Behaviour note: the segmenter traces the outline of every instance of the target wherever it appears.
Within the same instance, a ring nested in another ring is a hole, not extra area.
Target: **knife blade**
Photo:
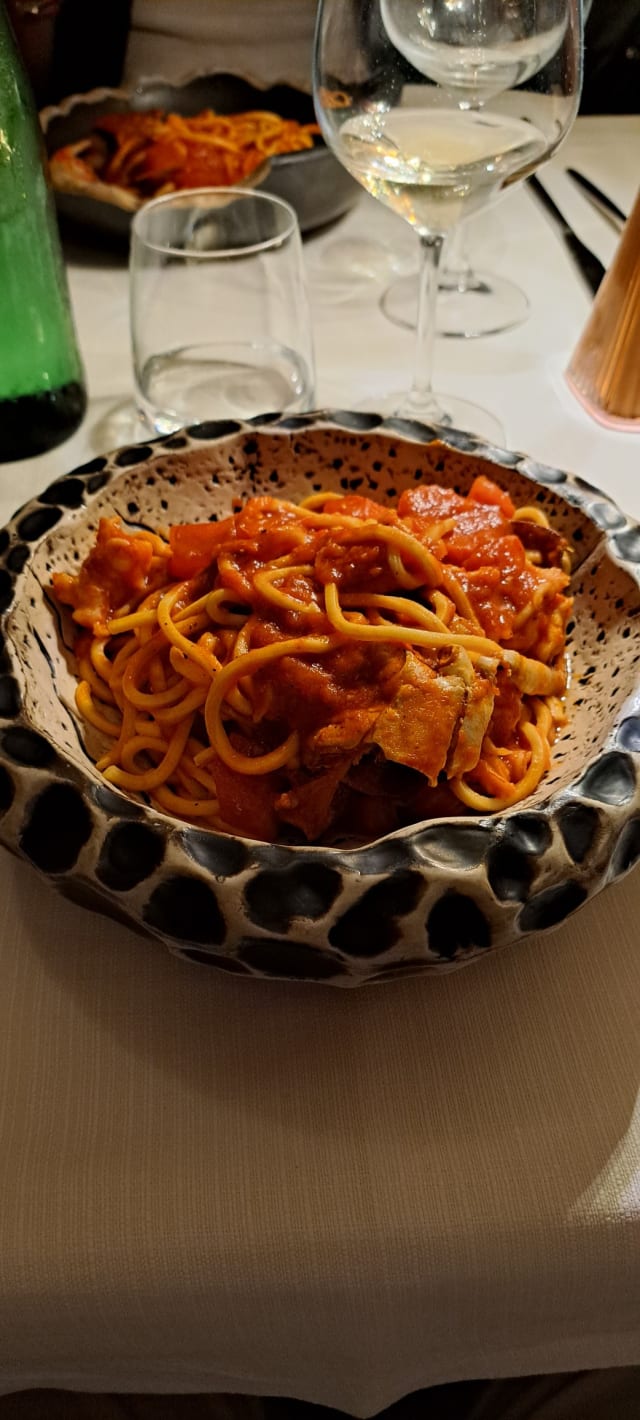
[[[537,198],[552,217],[566,246],[592,294],[595,295],[605,274],[605,268],[598,258],[577,236],[562,213],[537,177],[531,176],[528,181]]]
[[[610,217],[616,219],[616,223],[625,224],[628,215],[605,193],[583,174],[577,170],[570,167],[567,172],[574,182],[580,186],[588,197],[599,209],[603,209]]]

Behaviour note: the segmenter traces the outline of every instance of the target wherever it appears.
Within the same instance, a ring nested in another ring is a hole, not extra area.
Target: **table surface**
[[[26,866],[2,853],[0,861],[0,1390],[40,1385],[109,1390],[224,1391],[293,1395],[367,1415],[418,1387],[453,1379],[640,1363],[640,1034],[638,1030],[640,875],[632,874],[556,930],[457,974],[344,993],[321,987],[242,981],[191,967],[121,928],[62,901]],[[588,419],[564,387],[563,371],[588,314],[588,298],[554,230],[528,193],[518,190],[473,224],[473,256],[521,283],[532,301],[528,323],[491,340],[437,342],[439,384],[491,407],[503,421],[509,446],[581,473],[640,516],[639,439],[606,431]],[[362,236],[410,257],[410,232],[396,219],[365,197],[345,221],[306,243],[315,327],[319,404],[356,407],[408,382],[412,337],[381,317],[376,282],[343,282],[342,300],[327,300],[322,263]],[[0,468],[0,516],[77,463],[131,438],[126,269],[118,259],[74,250],[70,270],[73,302],[92,395],[88,418],[73,440],[40,460]],[[634,196],[640,118],[582,120],[544,178],[582,235],[608,261],[616,235],[571,189],[562,167],[571,160],[628,208]]]

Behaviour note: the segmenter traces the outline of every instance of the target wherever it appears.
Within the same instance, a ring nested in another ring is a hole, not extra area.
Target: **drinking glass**
[[[320,0],[314,52],[314,90],[317,115],[325,139],[341,162],[371,194],[394,209],[418,232],[420,257],[415,373],[411,391],[395,402],[396,413],[493,437],[497,422],[474,404],[434,392],[432,381],[438,270],[445,238],[458,221],[487,205],[504,189],[527,176],[555,152],[576,117],[581,87],[582,21],[581,0]]]
[[[158,434],[170,433],[186,424],[223,417],[249,417],[266,412],[298,412],[312,407],[314,398],[314,363],[310,317],[305,286],[300,235],[295,212],[284,200],[265,194],[232,188],[208,188],[169,194],[145,205],[136,213],[132,226],[130,269],[131,330],[136,398],[140,413]]]

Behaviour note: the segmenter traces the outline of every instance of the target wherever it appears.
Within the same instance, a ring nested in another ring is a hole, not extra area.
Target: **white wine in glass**
[[[464,429],[494,438],[497,422],[474,404],[434,392],[432,378],[439,263],[446,234],[463,218],[484,207],[509,185],[526,177],[554,153],[569,130],[577,112],[581,85],[582,20],[581,0],[319,0],[314,57],[314,90],[317,115],[326,141],[343,164],[371,194],[403,217],[417,231],[421,255],[414,382],[410,392],[396,401],[395,413]]]

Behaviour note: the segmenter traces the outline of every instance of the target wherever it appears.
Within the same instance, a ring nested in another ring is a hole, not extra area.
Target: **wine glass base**
[[[441,275],[438,291],[436,326],[438,335],[453,338],[471,339],[499,333],[520,325],[528,316],[529,302],[525,293],[514,283],[491,272],[483,271],[464,272],[458,274],[444,270]],[[395,324],[410,329],[416,329],[418,297],[418,273],[400,277],[385,290],[380,302],[382,313]]]
[[[393,393],[375,401],[376,411],[388,416],[394,416],[405,419],[413,419],[442,429],[444,438],[448,429],[453,429],[470,434],[497,447],[505,447],[505,430],[499,419],[493,414],[472,402],[457,396],[437,391],[428,402],[421,404],[405,391]]]

